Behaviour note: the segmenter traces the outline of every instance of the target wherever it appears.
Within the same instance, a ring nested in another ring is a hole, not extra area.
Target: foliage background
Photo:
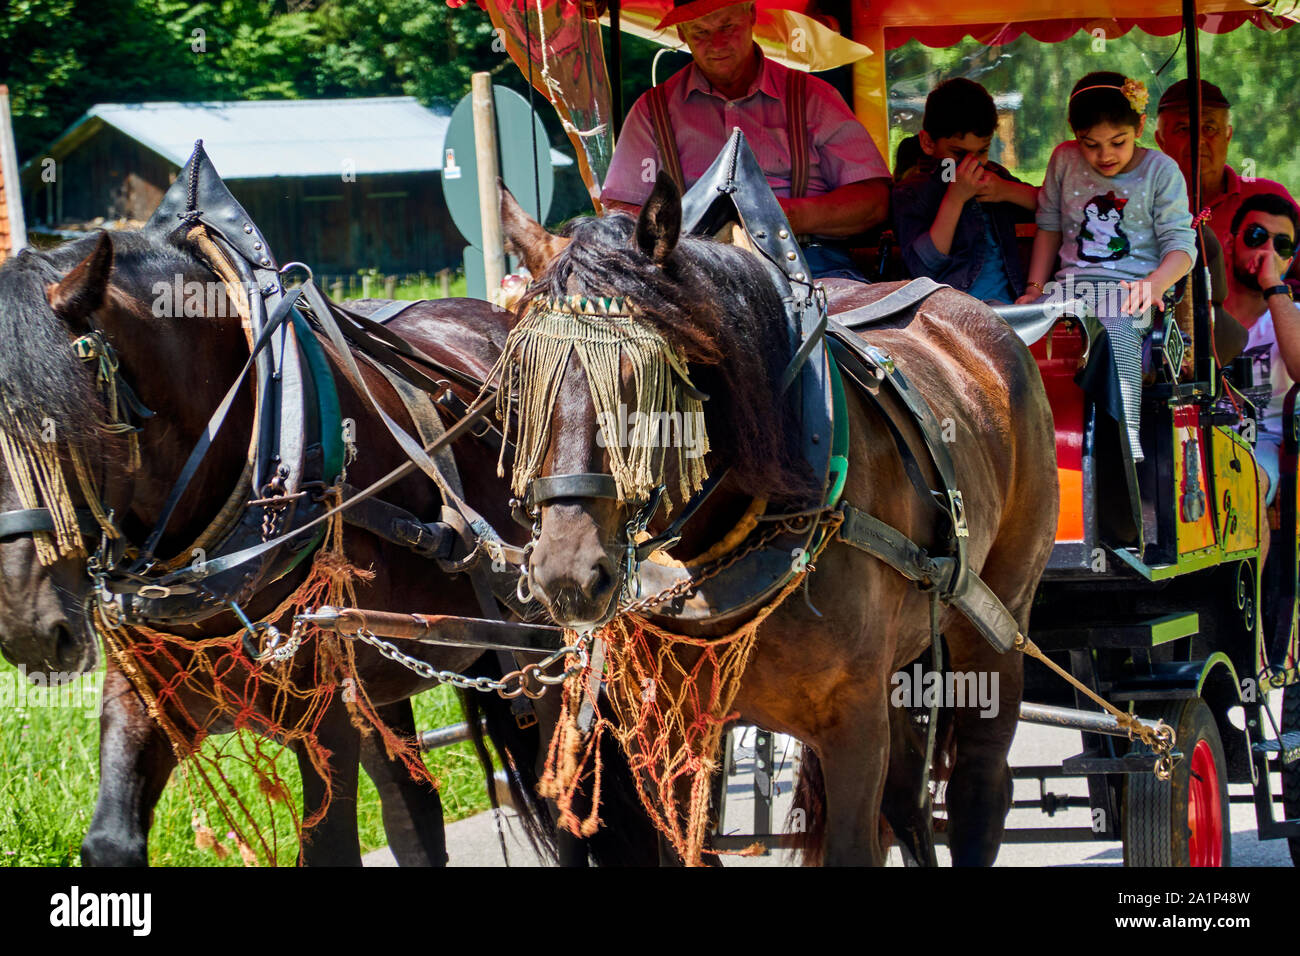
[[[992,94],[1022,92],[1023,100],[1016,117],[1016,171],[1029,182],[1040,183],[1053,147],[1072,135],[1065,118],[1069,91],[1080,77],[1093,70],[1114,70],[1145,82],[1150,93],[1147,127],[1141,143],[1154,147],[1155,109],[1161,92],[1185,75],[1185,52],[1177,36],[1154,37],[1135,29],[1123,37],[1097,44],[1086,31],[1058,44],[1041,44],[1026,35],[1005,46],[988,48],[969,40],[949,49],[929,49],[914,41],[890,53],[887,62],[892,109],[891,151],[901,137],[920,129],[920,114],[900,104],[921,97],[941,81],[962,75],[982,83]],[[1226,35],[1200,34],[1201,76],[1221,87],[1234,108],[1230,114],[1234,130],[1228,161],[1240,172],[1247,159],[1255,160],[1255,175],[1279,181],[1300,192],[1300,152],[1295,145],[1300,134],[1300,26],[1272,34],[1249,25]]]
[[[526,81],[503,53],[495,50],[489,18],[472,3],[454,11],[440,0],[114,0],[10,0],[0,17],[0,82],[9,83],[19,155],[26,160],[98,102],[412,95],[427,105],[453,105],[468,91],[472,72],[488,69],[496,81],[527,94]],[[1160,92],[1185,73],[1177,36],[1154,37],[1135,30],[1098,48],[1087,32],[1059,44],[1040,44],[1027,36],[1002,47],[986,48],[970,40],[949,49],[929,49],[915,42],[888,54],[891,101],[895,106],[889,158],[898,139],[919,127],[920,115],[899,103],[916,100],[943,79],[963,74],[981,82],[993,93],[1020,92],[1025,95],[1016,117],[1018,171],[1029,181],[1039,181],[1053,146],[1070,135],[1063,118],[1069,89],[1080,76],[1094,69],[1114,69],[1148,82],[1153,113]],[[1202,74],[1220,85],[1234,104],[1235,133],[1229,161],[1239,168],[1246,157],[1255,159],[1258,174],[1300,188],[1300,153],[1295,146],[1300,109],[1300,27],[1273,34],[1248,26],[1223,36],[1201,34]],[[626,35],[623,44],[624,108],[648,87],[654,44]],[[555,145],[570,151],[552,111],[541,110]],[[673,53],[658,66],[661,80],[686,62],[686,56]],[[194,51],[195,30],[203,31],[204,52]],[[1150,126],[1144,142],[1154,144]]]

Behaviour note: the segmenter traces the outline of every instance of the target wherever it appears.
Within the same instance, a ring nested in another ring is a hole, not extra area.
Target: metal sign
[[[543,222],[548,214],[554,191],[554,177],[549,140],[541,120],[529,107],[526,99],[507,87],[494,86],[493,91],[501,178],[526,212]],[[453,222],[469,244],[481,250],[482,242],[471,96],[467,95],[458,104],[452,114],[444,145],[443,191]],[[540,203],[535,183],[530,120],[536,130],[536,180],[540,188]]]

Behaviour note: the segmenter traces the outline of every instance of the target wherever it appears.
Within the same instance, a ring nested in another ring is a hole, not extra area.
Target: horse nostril
[[[593,570],[590,587],[586,590],[587,598],[596,598],[606,593],[612,586],[614,581],[612,563],[607,557],[602,557]]]
[[[55,655],[56,661],[63,662],[75,659],[78,649],[70,625],[64,620],[55,625],[53,629]]]

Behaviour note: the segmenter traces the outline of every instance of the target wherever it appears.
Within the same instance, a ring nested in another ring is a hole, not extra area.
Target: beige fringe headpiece
[[[33,535],[39,562],[47,567],[63,557],[85,557],[87,553],[78,522],[76,511],[63,471],[52,423],[27,420],[29,415],[20,416],[6,400],[0,399],[0,450],[23,509],[48,508],[53,518],[54,532],[37,532]]]
[[[551,421],[570,353],[576,352],[584,370],[621,501],[644,501],[662,481],[662,470],[670,453],[676,454],[681,500],[687,500],[708,478],[703,456],[709,451],[701,399],[695,397],[683,355],[648,322],[636,316],[633,304],[627,299],[568,296],[561,299],[535,299],[508,336],[502,355],[488,381],[497,381],[503,395],[496,409],[508,426],[509,399],[514,398],[519,422],[511,491],[522,499],[530,482],[538,475],[549,443]],[[621,364],[625,357],[632,367],[632,403],[620,409],[622,394]],[[637,427],[623,426],[637,412]],[[505,443],[497,474],[502,476]]]

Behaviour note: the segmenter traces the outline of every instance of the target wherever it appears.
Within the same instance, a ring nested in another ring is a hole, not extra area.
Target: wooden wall
[[[228,181],[229,188],[262,230],[279,261],[302,260],[320,274],[352,273],[373,267],[387,274],[429,272],[461,266],[464,243],[447,212],[438,171],[359,177],[349,183],[338,177],[284,177]],[[98,219],[148,219],[179,170],[175,165],[107,124],[79,144],[58,162],[56,184],[29,181],[24,197],[29,222],[56,227]]]

